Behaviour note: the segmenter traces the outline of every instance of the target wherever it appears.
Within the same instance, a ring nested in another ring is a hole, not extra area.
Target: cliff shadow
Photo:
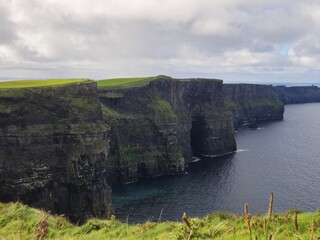
[[[205,125],[206,127],[204,116],[196,116],[192,117],[192,118],[190,134],[190,141],[191,147],[193,154],[194,157],[201,157],[202,155],[205,151],[205,138],[206,132]]]

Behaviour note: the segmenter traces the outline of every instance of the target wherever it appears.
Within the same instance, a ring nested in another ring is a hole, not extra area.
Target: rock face
[[[271,85],[245,84],[223,84],[223,91],[225,95],[225,103],[230,112],[232,113],[234,125],[237,128],[247,123],[253,126],[256,126],[256,122],[262,121],[273,120],[279,120],[283,119],[284,107],[280,100],[277,97]]]
[[[72,220],[81,222],[89,217],[109,217],[112,212],[110,190],[105,178],[109,145],[108,127],[102,120],[102,114],[97,92],[96,83],[90,82],[86,83],[76,84],[55,87],[0,90],[0,201],[21,201],[32,206],[43,208],[59,214],[65,214]]]
[[[112,211],[109,183],[126,183],[143,178],[184,173],[187,165],[194,157],[223,155],[235,151],[234,125],[239,126],[245,122],[283,119],[283,105],[276,96],[271,86],[242,84],[223,84],[221,80],[207,79],[173,79],[164,75],[146,81],[142,85],[110,87],[97,89],[96,83],[90,81],[82,83],[52,87],[9,89],[0,89],[0,201],[21,201],[32,206],[46,209],[59,214],[65,214],[73,221],[82,221],[90,217],[109,217]]]
[[[221,80],[199,79],[174,79],[162,76],[142,86],[130,88],[110,88],[100,89],[99,97],[103,105],[103,113],[106,120],[111,126],[111,145],[109,163],[109,179],[114,182],[126,182],[135,181],[140,178],[163,175],[183,173],[187,163],[191,161],[193,156],[211,155],[220,155],[235,151],[236,147],[234,136],[234,130],[231,118],[225,108]]]
[[[320,89],[316,86],[296,86],[292,87],[280,86],[275,86],[274,89],[278,97],[283,103],[284,104],[303,103],[316,102],[320,102]]]

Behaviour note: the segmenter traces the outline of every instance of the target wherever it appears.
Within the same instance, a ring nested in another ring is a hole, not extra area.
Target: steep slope
[[[315,86],[296,86],[292,87],[280,86],[275,86],[274,89],[278,97],[283,103],[284,104],[303,103],[316,102],[320,102],[320,91],[319,87]]]
[[[105,180],[106,165],[109,148],[108,126],[102,122],[102,116],[100,104],[97,93],[96,82],[85,81],[67,85],[32,88],[22,88],[0,89],[0,200],[5,201],[21,201],[30,205],[50,210],[55,213],[65,214],[74,221],[83,220],[91,216],[100,217],[109,217],[112,211],[110,195],[110,188]]]
[[[203,79],[173,79],[169,77],[161,76],[143,82],[143,84],[130,87],[125,86],[100,88],[99,92],[100,100],[104,105],[103,110],[106,120],[111,126],[111,140],[110,159],[108,169],[113,169],[108,173],[113,182],[126,182],[135,181],[139,178],[162,175],[183,173],[188,162],[192,161],[193,156],[199,157],[203,155],[220,155],[235,151],[236,147],[234,136],[234,131],[231,119],[225,108],[224,103],[221,80]]]
[[[283,119],[284,107],[280,100],[276,96],[271,85],[247,84],[223,84],[223,91],[225,95],[225,102],[227,107],[232,114],[233,118],[234,125],[236,128],[246,123],[253,124],[260,121],[273,120],[278,120]]]

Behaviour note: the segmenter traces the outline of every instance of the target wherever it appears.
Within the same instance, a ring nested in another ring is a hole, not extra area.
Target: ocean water
[[[245,203],[249,204],[250,213],[263,213],[267,211],[270,191],[275,193],[274,211],[285,211],[291,209],[299,209],[305,211],[312,211],[320,209],[320,103],[311,103],[309,104],[289,105],[285,106],[284,120],[259,124],[259,129],[253,130],[242,128],[236,134],[238,151],[230,156],[214,159],[204,159],[190,165],[188,169],[188,174],[181,176],[173,176],[147,180],[136,183],[113,187],[113,201],[117,218],[124,221],[135,222],[166,220],[180,220],[183,212],[193,216],[202,217],[212,212],[229,212],[241,214]]]

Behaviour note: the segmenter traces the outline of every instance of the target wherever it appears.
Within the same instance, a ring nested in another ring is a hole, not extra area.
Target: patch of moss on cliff
[[[165,156],[160,151],[155,149],[151,149],[147,146],[143,146],[125,147],[122,146],[120,149],[122,155],[129,167],[134,166],[141,162],[148,164],[149,163],[154,163],[158,160],[163,158]]]
[[[130,119],[139,121],[140,120],[144,119],[144,116],[140,114],[135,114],[127,112],[123,113],[124,112],[119,112],[103,104],[101,104],[101,107],[104,118],[107,121],[111,121],[113,122],[122,119]]]
[[[179,146],[173,146],[172,149],[169,149],[168,154],[168,156],[167,156],[169,160],[174,161],[179,161],[183,159],[183,158],[182,154],[179,148],[177,147]]]
[[[124,96],[123,93],[115,92],[106,92],[108,93],[104,93],[102,96],[109,98],[120,98]],[[101,96],[100,94],[99,96]]]
[[[220,117],[223,117],[224,112],[220,111],[217,111],[207,110],[204,112],[204,116],[208,119],[213,120],[218,120],[222,118]]]
[[[85,110],[94,110],[100,108],[100,104],[91,102],[88,99],[84,98],[77,98],[73,97],[71,98],[70,99],[70,104],[74,107],[79,108]]]
[[[226,107],[229,108],[233,108],[237,106],[237,104],[229,98],[226,97],[224,101]]]
[[[76,131],[85,133],[88,132],[94,132],[92,131],[99,132],[105,132],[109,130],[110,128],[110,126],[100,121],[94,124],[81,123],[73,125],[71,124],[72,128],[71,126],[70,132],[73,133],[73,128],[75,132],[77,132]]]
[[[177,121],[178,119],[176,114],[173,110],[169,102],[159,97],[155,97],[151,102],[147,104],[147,107],[152,110],[154,119],[155,119],[156,123],[172,123]]]
[[[103,104],[101,104],[101,107],[104,118],[107,119],[113,120],[120,117],[120,113],[119,113],[113,109]]]
[[[251,107],[260,107],[269,106],[278,107],[282,107],[283,104],[282,103],[280,100],[276,99],[273,100],[268,98],[260,98],[262,99],[248,100],[242,103],[242,104],[247,105]]]
[[[9,113],[10,112],[10,108],[7,108],[9,107],[5,105],[0,103],[0,113]]]

